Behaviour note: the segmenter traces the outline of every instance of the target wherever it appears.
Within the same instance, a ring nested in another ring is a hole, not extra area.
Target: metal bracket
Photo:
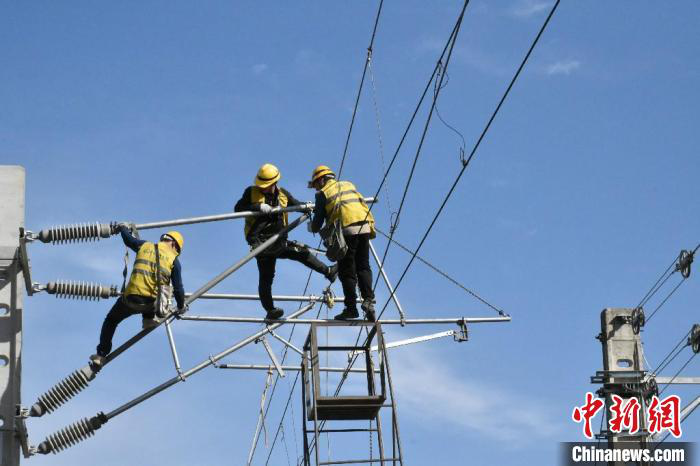
[[[23,237],[25,241],[29,243],[33,242],[39,238],[39,235],[29,230],[25,230],[24,228],[20,228],[20,232],[21,237]]]
[[[290,342],[277,334],[277,333],[270,329],[269,333],[275,338],[279,341],[281,342],[294,351],[302,356],[304,355],[303,351],[302,351]]]
[[[465,321],[461,320],[458,324],[459,330],[453,334],[454,341],[455,341],[459,343],[463,342],[468,341],[468,329]]]
[[[27,240],[25,235],[25,231],[23,227],[20,227],[19,230],[19,259],[23,273],[26,291],[29,296],[32,296],[34,292],[33,284],[31,280],[31,270],[30,263],[26,247]]]
[[[278,361],[272,349],[267,341],[267,339],[263,337],[256,340],[256,343],[260,342],[263,346],[268,354],[269,357],[277,372],[280,377],[285,377],[286,375],[282,367]]]
[[[20,405],[16,405],[15,428],[16,434],[19,440],[24,458],[29,458],[37,451],[32,447],[30,447],[28,443],[28,435],[26,427],[25,419],[29,417],[29,409],[25,408]]]

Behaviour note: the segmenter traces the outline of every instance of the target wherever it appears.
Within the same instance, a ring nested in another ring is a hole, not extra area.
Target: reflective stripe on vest
[[[322,190],[326,198],[325,209],[328,223],[333,223],[339,219],[343,228],[356,223],[366,222],[370,225],[371,237],[375,236],[374,223],[374,218],[365,202],[363,197],[356,189],[352,183],[345,181],[337,181],[332,179],[327,181]]]
[[[266,203],[265,195],[259,187],[255,186],[251,186],[250,193],[250,204],[259,204]],[[281,189],[277,188],[277,204],[271,203],[271,207],[278,207],[285,208],[288,204],[288,198]],[[253,227],[253,226],[261,217],[257,216],[245,218],[244,231],[246,238]],[[286,212],[282,214],[283,226],[288,226],[288,215]]]
[[[149,260],[143,259],[139,259],[137,258],[134,263],[134,265],[140,265],[142,264],[150,267],[155,270],[156,263]],[[161,266],[160,269],[161,276],[165,282],[169,282],[170,278],[170,271]],[[146,270],[136,269],[137,271],[146,273]],[[155,272],[147,272],[154,275],[155,275]],[[159,246],[159,254],[161,248]]]
[[[138,251],[131,275],[125,291],[125,295],[136,295],[155,298],[157,295],[156,266],[155,247],[154,243],[145,242]],[[169,282],[174,262],[177,257],[177,253],[167,243],[160,243],[158,248],[161,275],[161,284],[168,284]]]

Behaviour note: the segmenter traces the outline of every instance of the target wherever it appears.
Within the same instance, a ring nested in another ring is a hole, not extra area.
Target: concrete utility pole
[[[601,433],[602,438],[607,438],[609,448],[619,447],[623,441],[626,447],[644,447],[648,436],[645,415],[647,406],[647,402],[656,391],[656,385],[653,378],[649,381],[645,376],[644,357],[643,349],[639,334],[633,332],[632,317],[635,309],[627,308],[609,308],[602,311],[601,316],[601,333],[598,337],[602,344],[604,370],[599,372],[590,380],[594,383],[602,383],[603,387],[598,391],[598,395],[605,398],[605,403],[607,419],[612,419],[611,407],[613,403],[612,395],[616,395],[626,400],[636,397],[641,406],[639,419],[640,423],[640,430],[635,435],[624,432],[618,433],[611,432],[607,426]],[[622,466],[624,463],[610,462],[609,466]]]
[[[0,451],[3,466],[18,466],[20,459],[20,438],[24,433],[15,420],[17,407],[20,403],[22,319],[22,290],[24,286],[20,256],[20,227],[24,227],[25,193],[25,175],[24,168],[19,166],[0,166],[0,353],[0,430],[1,434]]]

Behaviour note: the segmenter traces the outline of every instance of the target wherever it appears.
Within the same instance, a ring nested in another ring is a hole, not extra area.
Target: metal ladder
[[[391,378],[391,373],[381,326],[378,322],[360,321],[330,321],[312,324],[305,344],[302,365],[302,391],[304,447],[303,465],[372,464],[403,466],[403,458],[398,425],[397,410]],[[325,396],[321,389],[320,351],[349,351],[354,360],[364,356],[366,373],[367,395],[341,395]],[[370,458],[364,459],[355,458],[343,460],[338,459],[322,461],[320,450],[321,435],[368,432],[370,439]],[[320,346],[318,342],[318,329],[326,327],[351,327],[369,327],[367,336],[362,346]],[[391,447],[385,444],[382,425],[382,412],[391,416]],[[378,448],[378,457],[373,457],[371,446],[375,437]],[[378,368],[372,355],[372,343],[376,338],[376,347]],[[344,424],[336,428],[335,423]]]

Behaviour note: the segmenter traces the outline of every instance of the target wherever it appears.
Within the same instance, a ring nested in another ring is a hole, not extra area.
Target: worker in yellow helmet
[[[277,184],[281,177],[278,167],[268,163],[263,165],[258,171],[253,184],[245,189],[241,198],[234,207],[235,212],[248,211],[258,211],[266,215],[246,218],[244,228],[245,237],[251,248],[255,248],[280,231],[289,224],[287,213],[274,212],[273,209],[289,207],[303,204]],[[284,234],[280,239],[256,257],[259,274],[258,289],[261,303],[266,312],[266,319],[279,319],[283,314],[283,310],[275,307],[272,295],[272,284],[275,277],[276,259],[289,259],[300,262],[315,271],[322,274],[331,282],[336,279],[339,267],[326,265],[313,255],[307,245],[294,241],[289,241]]]
[[[185,296],[181,273],[181,266],[178,259],[184,243],[184,237],[177,231],[170,231],[162,235],[157,244],[141,240],[133,236],[127,224],[121,223],[118,228],[125,246],[137,253],[130,278],[121,297],[115,303],[105,318],[101,330],[97,353],[90,357],[91,362],[98,367],[102,366],[112,347],[112,338],[119,323],[131,315],[142,314],[144,330],[158,325],[155,306],[160,285],[172,284],[173,292],[178,308],[177,312],[184,312]]]
[[[324,221],[328,224],[334,224],[339,221],[347,247],[346,255],[339,260],[339,276],[343,289],[345,300],[345,309],[334,318],[341,321],[359,317],[356,305],[357,298],[356,287],[359,287],[362,298],[362,307],[368,320],[375,321],[374,296],[372,285],[372,273],[369,263],[369,240],[375,237],[374,219],[362,195],[358,192],[353,184],[347,181],[337,181],[335,173],[328,166],[320,165],[314,169],[308,185],[316,190],[315,206],[313,218],[309,226],[310,231],[317,232],[323,227]]]

